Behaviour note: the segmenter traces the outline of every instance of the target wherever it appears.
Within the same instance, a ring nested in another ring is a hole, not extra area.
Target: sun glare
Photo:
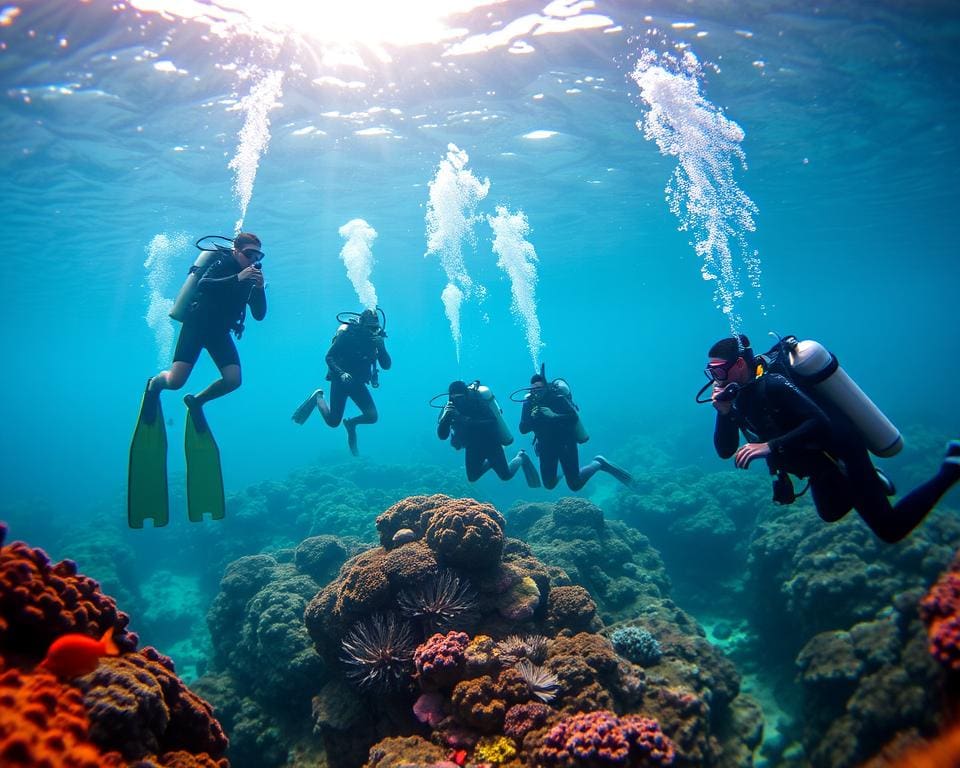
[[[159,13],[165,16],[191,19],[207,23],[223,32],[230,29],[256,34],[258,29],[267,34],[293,35],[340,46],[354,44],[376,49],[382,46],[408,46],[426,43],[440,43],[465,36],[466,30],[449,26],[448,18],[480,7],[500,4],[507,0],[417,0],[410,2],[395,0],[347,0],[335,2],[328,0],[231,0],[227,2],[202,2],[198,0],[131,0],[131,5],[141,11]]]

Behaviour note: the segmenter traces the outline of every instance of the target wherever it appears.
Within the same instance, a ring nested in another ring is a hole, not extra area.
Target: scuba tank
[[[877,456],[887,458],[896,455],[903,447],[903,439],[897,428],[891,422],[839,365],[837,358],[818,342],[810,340],[798,341],[789,337],[782,342],[787,346],[789,365],[792,372],[796,374],[804,388],[833,405],[851,421],[861,436],[869,450]]]
[[[498,404],[492,391],[484,385],[482,385],[477,381],[468,386],[476,395],[485,408],[496,421],[496,428],[499,441],[502,446],[506,446],[514,443],[514,438],[506,424],[503,418],[502,411]]]
[[[216,243],[213,248],[206,248],[199,244],[207,239],[221,239],[233,243],[229,238],[218,236],[207,236],[198,240],[195,245],[201,250],[179,291],[168,316],[178,322],[184,322],[196,297],[200,283],[208,271],[220,258],[230,253],[230,249]]]
[[[575,425],[575,436],[578,444],[586,443],[590,439],[581,419],[578,407],[573,400],[571,390],[565,379],[559,378],[553,381],[550,386],[562,397],[568,401],[576,414],[577,418]]]

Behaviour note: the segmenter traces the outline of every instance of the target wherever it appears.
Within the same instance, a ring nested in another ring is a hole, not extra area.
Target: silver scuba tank
[[[218,250],[201,250],[179,292],[169,313],[169,317],[178,322],[184,322],[197,293],[200,283],[210,266],[226,252],[226,250],[216,249]]]
[[[567,399],[577,416],[575,428],[575,434],[577,443],[581,444],[585,443],[590,439],[581,419],[579,411],[573,400],[570,388],[566,381],[558,378],[552,384],[561,396]]]
[[[899,431],[892,423],[839,365],[834,355],[816,341],[806,340],[797,343],[789,352],[789,361],[791,369],[810,382],[809,387],[836,407],[849,418],[863,439],[868,449],[877,456],[886,458],[896,455],[903,447],[903,440]]]
[[[502,415],[502,411],[497,402],[494,395],[490,389],[483,385],[477,385],[475,390],[481,401],[495,419],[498,437],[501,445],[506,446],[514,442],[514,438],[506,424]]]

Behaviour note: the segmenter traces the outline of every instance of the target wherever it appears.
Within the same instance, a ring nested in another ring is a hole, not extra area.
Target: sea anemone
[[[524,637],[517,635],[511,635],[497,643],[497,651],[502,664],[506,666],[514,666],[522,659],[527,659],[536,664],[542,663],[546,658],[548,646],[548,638],[542,635],[532,635]]]
[[[470,613],[474,613],[478,606],[477,598],[468,581],[462,579],[451,570],[445,568],[435,576],[427,579],[414,587],[403,591],[398,595],[397,602],[401,613],[407,617],[417,619],[422,623],[425,636],[455,628],[454,624],[459,618],[461,625]]]
[[[412,655],[416,645],[410,626],[392,614],[374,616],[353,626],[341,642],[344,653],[342,659],[348,666],[347,677],[362,689],[384,691],[399,689],[410,676],[412,669]]]
[[[534,665],[530,661],[523,659],[517,663],[515,668],[520,674],[532,694],[544,702],[549,702],[554,699],[560,686],[560,682],[557,676],[542,667]]]

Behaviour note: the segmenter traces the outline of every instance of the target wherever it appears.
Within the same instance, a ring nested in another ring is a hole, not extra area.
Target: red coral
[[[548,732],[540,748],[536,750],[536,762],[541,765],[556,765],[568,767],[600,768],[613,765],[635,768],[672,765],[676,751],[671,740],[663,734],[656,720],[637,715],[617,717],[613,712],[602,710],[572,716],[561,721]]]
[[[931,588],[921,601],[919,607],[921,618],[927,626],[930,653],[944,666],[954,671],[960,671],[960,570],[960,563],[956,558],[949,568]]]
[[[114,629],[114,639],[121,651],[130,651],[136,648],[138,636],[125,630],[130,618],[118,610],[115,601],[102,593],[96,581],[77,573],[76,562],[65,560],[53,565],[43,550],[30,547],[21,541],[0,547],[0,654],[21,656],[24,661],[35,662],[41,660],[54,640],[67,633],[82,633],[99,639],[109,627]]]
[[[24,674],[14,668],[0,672],[0,765],[39,766],[82,768],[119,768],[127,764],[116,751],[104,754],[88,740],[89,722],[80,692],[71,686],[62,684],[50,673],[43,671],[32,674]]]
[[[457,681],[461,674],[464,666],[464,653],[471,639],[466,633],[452,631],[444,635],[439,633],[435,634],[415,650],[414,659],[421,686],[426,690],[446,687]]]

